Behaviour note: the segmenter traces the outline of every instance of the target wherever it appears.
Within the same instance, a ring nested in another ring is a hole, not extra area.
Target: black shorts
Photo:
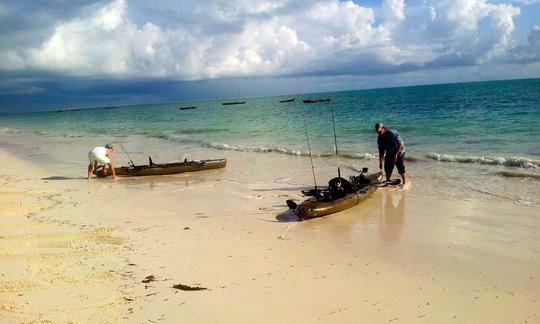
[[[395,154],[391,153],[393,154],[386,154],[385,156],[384,169],[386,173],[390,173],[394,170],[394,165],[397,167],[399,175],[405,173],[404,158],[405,153],[399,153],[397,159],[398,160],[394,163],[393,159]]]

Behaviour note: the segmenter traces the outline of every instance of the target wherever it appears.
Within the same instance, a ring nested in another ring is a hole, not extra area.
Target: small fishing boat
[[[117,167],[115,169],[116,175],[125,176],[139,176],[162,175],[166,175],[207,170],[223,168],[226,166],[226,159],[195,160],[190,161],[186,160],[182,162],[159,164],[154,163],[150,157],[148,165],[135,165],[131,164],[127,166]],[[94,174],[99,177],[104,177],[112,175],[109,169],[105,175],[104,175],[100,169],[94,171]]]
[[[188,110],[195,109],[198,107],[194,106],[188,106],[186,107],[179,107],[179,110]]]
[[[327,215],[348,209],[357,205],[371,196],[381,184],[382,172],[378,172],[370,174],[365,174],[368,168],[364,168],[364,170],[360,175],[350,177],[349,181],[340,177],[336,177],[329,181],[328,187],[302,191],[303,194],[311,197],[298,205],[292,200],[286,200],[287,206],[302,220],[304,220]]]
[[[235,101],[231,102],[223,102],[222,105],[234,105],[245,104],[245,101]]]
[[[331,100],[331,98],[316,98],[314,99],[305,99],[304,98],[303,103],[313,103],[326,102],[330,102]]]
[[[287,98],[289,99],[284,99],[279,101],[279,103],[283,103],[294,102],[296,98]]]

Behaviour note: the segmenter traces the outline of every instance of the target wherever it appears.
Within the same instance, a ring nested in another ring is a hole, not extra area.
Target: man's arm
[[[382,169],[382,165],[385,153],[385,151],[382,147],[381,138],[382,137],[378,136],[377,141],[379,153],[379,169]]]
[[[112,175],[112,179],[115,180],[117,179],[115,172],[114,165],[113,167],[112,160],[109,164],[109,166],[111,170]]]
[[[93,171],[93,165],[91,162],[88,166],[87,171],[88,171],[87,175],[87,179],[90,180],[92,171]]]
[[[402,147],[403,149],[403,144],[401,143],[399,143],[396,150],[395,149],[395,154],[393,158],[394,158],[394,163],[396,162],[400,152],[401,152]]]

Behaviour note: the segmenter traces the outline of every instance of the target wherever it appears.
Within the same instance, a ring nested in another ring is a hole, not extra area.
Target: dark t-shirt
[[[387,153],[387,154],[394,153],[397,148],[399,144],[402,144],[403,146],[401,150],[401,154],[405,153],[405,149],[404,142],[397,131],[392,129],[386,129],[385,133],[381,136],[379,135],[377,139],[378,148],[380,154]]]

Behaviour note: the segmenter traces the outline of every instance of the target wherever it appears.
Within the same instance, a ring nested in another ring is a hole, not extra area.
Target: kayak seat
[[[353,187],[351,183],[345,179],[340,177],[335,177],[337,178],[334,178],[329,181],[329,185],[328,187],[332,192],[337,193],[347,194],[353,192]]]
[[[322,190],[317,190],[317,192],[307,192],[313,195],[317,201],[333,201],[344,197],[348,194],[353,192],[353,186],[350,182],[345,179],[340,177],[336,177],[329,181],[329,186]]]

